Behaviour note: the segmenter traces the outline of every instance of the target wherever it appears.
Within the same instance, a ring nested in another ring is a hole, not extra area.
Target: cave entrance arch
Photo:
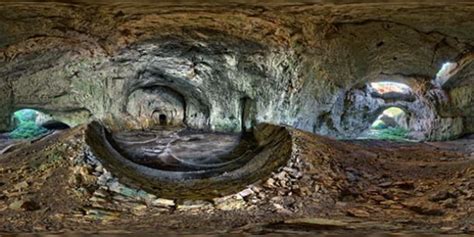
[[[61,130],[70,128],[70,126],[60,121],[56,120],[51,116],[41,111],[29,108],[21,109],[14,112],[11,119],[14,127],[7,135],[8,138],[13,139],[29,139],[37,137],[46,134],[51,131],[57,130]]]
[[[371,138],[379,139],[396,140],[407,139],[409,131],[409,115],[404,109],[397,107],[389,107],[382,110],[382,111],[376,118],[372,123],[369,130],[369,134]]]
[[[152,128],[156,126],[165,126],[163,125],[180,126],[185,125],[187,105],[186,101],[183,95],[169,87],[161,86],[149,86],[139,88],[133,91],[128,97],[125,109],[130,116],[135,120],[137,128],[146,129]]]

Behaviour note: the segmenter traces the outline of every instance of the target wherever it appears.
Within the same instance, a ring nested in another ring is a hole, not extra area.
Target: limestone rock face
[[[126,110],[132,117],[132,119],[138,119],[137,124],[143,128],[153,127],[155,125],[180,125],[184,123],[185,106],[183,97],[175,92],[162,87],[156,87],[158,88],[140,89],[135,91],[129,96]]]
[[[474,38],[472,16],[474,4],[400,4],[396,3],[376,4],[230,4],[123,4],[1,3],[0,11],[0,130],[9,130],[12,112],[22,108],[35,108],[53,117],[69,119],[75,125],[97,118],[116,130],[150,126],[157,123],[184,124],[190,127],[217,131],[238,132],[261,122],[287,125],[312,132],[339,137],[353,137],[369,127],[375,113],[394,103],[410,111],[409,124],[426,139],[436,140],[452,138],[473,131],[473,95],[471,57],[467,56],[472,49]],[[383,78],[401,78],[411,86],[417,86],[415,97],[388,103],[382,98],[373,98],[361,89],[368,83]],[[437,96],[429,96],[437,85],[431,83],[441,66],[448,61],[459,62],[462,67],[439,89],[447,97],[439,101]]]

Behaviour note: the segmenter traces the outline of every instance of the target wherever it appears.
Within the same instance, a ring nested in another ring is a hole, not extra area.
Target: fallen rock
[[[153,206],[160,207],[174,207],[176,205],[174,200],[159,198],[157,199],[156,199],[151,202]]]
[[[439,205],[431,202],[427,202],[423,200],[418,200],[414,199],[416,200],[410,200],[403,202],[402,201],[402,205],[411,210],[417,213],[422,215],[439,216],[444,215],[445,212],[442,209]]]
[[[214,199],[215,207],[220,210],[224,210],[225,211],[242,209],[245,206],[246,202],[239,196],[229,196],[231,197],[218,198]]]
[[[435,202],[436,202],[448,199],[450,196],[449,192],[445,191],[440,191],[430,197],[429,200]]]
[[[320,218],[299,218],[301,219],[296,219],[284,221],[284,224],[294,225],[301,226],[309,227],[309,228],[317,230],[324,230],[343,229],[348,228],[349,224],[343,221],[337,220],[328,219]]]
[[[349,216],[362,218],[366,218],[370,216],[370,212],[369,214],[367,211],[360,209],[355,208],[351,208],[347,210],[347,213]]]
[[[22,210],[22,205],[24,204],[24,200],[19,200],[12,202],[9,206],[9,207],[11,210],[20,211]]]
[[[189,200],[185,201],[181,204],[177,206],[177,209],[179,210],[200,209],[198,208],[210,207],[211,205],[211,203],[203,200]]]

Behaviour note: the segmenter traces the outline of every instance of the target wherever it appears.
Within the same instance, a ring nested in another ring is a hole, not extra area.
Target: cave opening
[[[372,82],[368,84],[367,88],[370,95],[374,98],[378,98],[383,99],[386,103],[403,101],[412,102],[416,100],[416,96],[411,87],[407,82],[403,80],[401,81],[386,81]]]
[[[40,125],[39,122],[44,119],[47,115],[39,111],[32,109],[22,109],[15,112],[12,117],[12,122],[15,128],[8,134],[9,138],[14,139],[28,139],[40,136],[40,135],[47,134],[48,130]]]
[[[411,92],[411,88],[407,85],[403,83],[398,82],[386,81],[382,81],[380,82],[374,82],[370,83],[370,86],[376,90],[379,94],[395,93],[399,93],[406,94]]]
[[[458,64],[456,63],[450,62],[446,62],[448,63],[444,63],[441,68],[436,75],[436,83],[438,83],[440,85],[444,84],[452,75],[455,69],[457,68]]]
[[[146,87],[137,89],[130,94],[126,106],[126,111],[135,120],[136,126],[135,128],[144,129],[151,129],[157,126],[162,126],[166,125],[175,126],[180,126],[185,125],[187,104],[184,96],[180,93],[170,88],[162,86],[154,86],[150,87]]]
[[[386,81],[382,81],[378,82],[373,82],[368,85],[371,95],[376,98],[381,98],[387,101],[397,101],[401,100],[408,101],[412,101],[415,99],[412,90],[410,86],[402,82]]]
[[[13,113],[12,119],[13,129],[8,133],[4,135],[6,137],[10,139],[31,139],[45,135],[52,131],[59,130],[69,129],[70,126],[60,121],[55,119],[51,116],[38,110],[26,108],[27,109],[20,109]]]
[[[408,138],[409,130],[409,115],[403,109],[396,107],[390,107],[382,111],[382,112],[371,125],[369,131],[369,137],[382,140],[404,140]]]
[[[159,117],[159,121],[160,125],[166,125],[167,123],[167,116],[164,114],[160,114]]]

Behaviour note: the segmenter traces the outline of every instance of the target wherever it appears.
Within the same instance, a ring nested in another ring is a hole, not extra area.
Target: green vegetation
[[[377,137],[377,139],[384,140],[407,140],[408,130],[402,128],[396,127],[398,128],[394,128],[390,127],[390,128],[381,129],[376,131],[375,137]]]
[[[399,108],[395,107],[392,107],[385,110],[381,116],[371,125],[371,129],[372,137],[382,140],[406,140],[408,135],[409,131],[397,125],[391,123],[387,124],[384,121],[387,121],[387,117],[392,118],[397,118],[398,116],[402,116],[405,112]]]
[[[17,127],[9,134],[10,138],[15,139],[27,139],[36,137],[43,134],[47,132],[48,130],[36,124],[35,121],[37,117],[37,111],[29,109],[24,109],[18,111],[14,113],[14,119],[17,125]]]
[[[386,129],[391,127],[384,123],[381,118],[384,116],[389,116],[387,117],[395,118],[404,114],[405,112],[399,108],[395,107],[391,107],[387,109],[386,109],[380,117],[371,125],[371,129],[377,130]]]

